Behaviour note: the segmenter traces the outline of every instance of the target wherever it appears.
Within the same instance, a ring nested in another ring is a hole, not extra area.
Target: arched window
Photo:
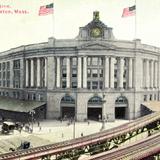
[[[90,98],[88,102],[88,104],[102,104],[102,98],[97,96],[93,96],[95,97]]]
[[[75,103],[75,100],[70,96],[64,96],[61,101],[61,103]]]
[[[115,102],[117,104],[128,104],[128,101],[126,97],[122,96],[121,96],[117,98]]]

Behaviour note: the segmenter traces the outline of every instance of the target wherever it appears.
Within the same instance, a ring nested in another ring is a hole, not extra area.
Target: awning
[[[156,112],[159,111],[160,111],[160,101],[148,101],[150,102],[145,102],[141,104],[146,107],[152,111]]]
[[[21,100],[5,97],[0,97],[0,109],[3,110],[13,111],[20,112],[28,112],[45,104],[47,103],[43,102],[31,101],[25,100]]]

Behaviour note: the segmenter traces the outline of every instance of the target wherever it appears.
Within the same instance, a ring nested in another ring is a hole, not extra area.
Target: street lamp
[[[33,133],[33,120],[35,112],[36,111],[33,110],[29,111],[30,116],[31,114],[31,119],[32,131]]]
[[[103,94],[102,105],[103,106],[102,113],[103,113],[102,118],[102,125],[101,130],[102,132],[105,128],[105,119],[106,121],[105,112],[105,108],[104,103],[106,102],[105,98],[105,94]]]
[[[73,139],[75,139],[75,118],[73,118]]]

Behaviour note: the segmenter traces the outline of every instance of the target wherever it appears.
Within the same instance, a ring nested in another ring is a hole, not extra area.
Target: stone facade
[[[160,48],[142,44],[140,40],[129,41],[117,40],[112,33],[112,29],[99,20],[99,12],[94,12],[93,20],[85,26],[80,28],[78,36],[74,39],[66,39],[58,40],[52,37],[48,39],[48,42],[23,46],[11,49],[7,51],[0,53],[0,95],[14,98],[26,100],[43,101],[47,103],[47,118],[75,118],[80,121],[90,118],[103,119],[109,121],[113,121],[117,118],[134,119],[141,115],[141,103],[145,101],[159,100],[160,76]]]

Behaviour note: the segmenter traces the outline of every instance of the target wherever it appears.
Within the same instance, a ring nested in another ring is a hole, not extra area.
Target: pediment
[[[106,43],[86,43],[88,44],[84,44],[80,46],[78,46],[78,49],[91,50],[115,50],[116,48],[116,46]]]

